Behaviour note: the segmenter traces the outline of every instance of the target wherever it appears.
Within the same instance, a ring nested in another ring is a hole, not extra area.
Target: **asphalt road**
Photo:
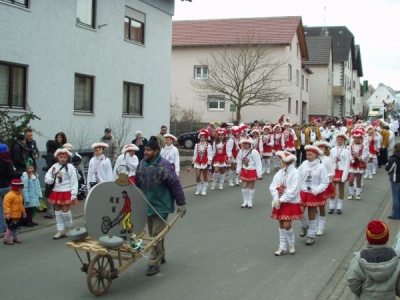
[[[278,257],[273,256],[278,246],[278,223],[270,218],[271,200],[268,188],[272,179],[271,175],[256,183],[256,193],[253,209],[241,209],[241,187],[225,187],[224,191],[209,191],[207,196],[195,196],[195,187],[185,188],[188,212],[185,217],[179,220],[166,236],[167,261],[156,276],[146,277],[147,257],[142,258],[125,271],[116,279],[103,299],[127,298],[144,299],[230,299],[348,299],[351,295],[344,281],[347,264],[353,253],[364,245],[366,224],[372,219],[385,217],[391,200],[389,183],[385,171],[381,168],[374,180],[365,180],[362,200],[345,201],[343,215],[328,215],[325,235],[317,238],[314,246],[306,247],[304,238],[299,237],[299,222],[294,222],[297,254]],[[55,231],[54,225],[27,232],[23,229],[21,235],[23,244],[11,246],[1,245],[0,266],[0,297],[18,299],[94,299],[86,284],[86,274],[80,271],[81,264],[75,252],[65,246],[66,239],[56,241],[51,238]],[[83,217],[74,220],[74,226],[83,226]],[[79,252],[83,260],[87,257],[84,252]],[[397,228],[398,223],[390,223],[392,228]],[[391,231],[391,240],[398,233]]]

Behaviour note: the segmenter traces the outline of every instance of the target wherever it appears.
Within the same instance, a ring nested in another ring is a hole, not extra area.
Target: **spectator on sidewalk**
[[[42,170],[47,173],[47,172],[53,165],[57,163],[57,159],[54,155],[59,146],[59,144],[54,140],[48,140],[46,144],[46,148],[47,152],[46,155],[42,156],[46,161],[46,165]],[[43,217],[49,219],[54,219],[54,210],[53,205],[49,202],[47,198],[46,199],[46,215]],[[49,188],[47,184],[46,185],[46,189],[48,189]]]
[[[26,139],[24,135],[23,134],[19,134],[13,142],[13,143],[11,147],[11,157],[13,164],[16,169],[16,170],[20,175],[20,177],[25,170],[28,156],[28,152],[26,146]]]
[[[58,132],[55,136],[55,141],[57,142],[58,146],[58,148],[63,148],[63,145],[67,143],[67,139],[65,133],[61,132]]]
[[[117,159],[119,155],[119,147],[118,143],[114,137],[112,135],[112,131],[110,128],[106,128],[104,132],[104,135],[100,140],[101,143],[105,143],[109,146],[104,150],[104,154],[107,158],[111,159],[110,160],[113,167]]]
[[[396,295],[400,297],[400,267],[399,258],[394,250],[387,244],[389,237],[389,230],[386,224],[379,220],[373,220],[367,224],[366,233],[366,238],[368,242],[367,248],[355,253],[355,255],[350,262],[347,272],[347,283],[352,292],[355,294],[357,299],[396,299]]]
[[[148,141],[144,136],[143,138],[142,133],[141,131],[137,131],[135,135],[136,138],[132,140],[132,144],[136,145],[137,146],[139,150],[135,152],[135,154],[140,162],[144,157],[144,151],[145,147],[148,142]]]
[[[391,185],[392,197],[393,204],[392,207],[392,213],[388,217],[388,219],[393,219],[397,220],[400,219],[400,142],[397,142],[393,148],[393,155],[389,156],[388,163],[385,167],[385,169],[388,173]]]
[[[33,138],[33,131],[31,128],[27,128],[24,132],[25,137],[26,141],[25,145],[27,150],[27,155],[26,159],[31,158],[33,159],[34,168],[36,169],[36,161],[39,157],[39,152],[36,141]]]
[[[10,152],[7,145],[0,143],[0,233],[6,232],[6,224],[3,217],[4,212],[3,211],[3,200],[5,196],[10,190],[10,186],[9,184],[13,178],[14,179],[19,178],[19,176],[16,172],[12,162]]]
[[[160,132],[156,137],[158,141],[158,143],[160,147],[160,149],[163,149],[165,147],[166,143],[165,137],[164,136],[167,132],[167,126],[163,125],[162,124],[160,131]]]

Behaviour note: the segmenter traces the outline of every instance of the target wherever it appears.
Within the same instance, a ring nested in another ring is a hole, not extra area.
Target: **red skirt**
[[[77,197],[74,201],[71,201],[71,193],[70,191],[66,192],[62,192],[52,191],[49,197],[48,201],[50,204],[57,205],[62,205],[60,206],[67,205],[73,205],[78,203]]]
[[[299,203],[281,203],[280,208],[278,209],[274,207],[271,214],[271,218],[274,219],[281,221],[286,221],[299,220],[303,218],[303,212]]]
[[[256,170],[247,170],[242,168],[240,175],[240,179],[243,181],[249,182],[250,181],[254,181],[258,179]]]
[[[334,199],[336,195],[336,190],[332,182],[330,183],[329,184],[327,188],[322,194],[325,199]]]
[[[301,191],[300,194],[301,202],[300,200],[300,205],[304,207],[316,207],[325,206],[326,204],[326,200],[323,195],[323,193],[316,195],[316,196],[311,193],[303,191]]]
[[[335,182],[342,182],[342,180],[343,170],[335,170],[335,174],[333,180]],[[346,180],[347,182],[347,179]]]

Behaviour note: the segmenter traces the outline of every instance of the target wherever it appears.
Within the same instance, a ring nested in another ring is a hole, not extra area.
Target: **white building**
[[[389,119],[389,115],[394,115],[398,114],[399,98],[396,98],[395,92],[391,88],[387,86],[382,83],[381,82],[368,99],[367,101],[369,108],[369,116],[373,117],[380,116],[384,117],[384,112],[389,112],[385,117]]]
[[[274,59],[285,62],[280,70],[280,75],[285,82],[285,92],[290,96],[286,99],[268,106],[248,106],[241,108],[241,122],[251,122],[255,120],[260,120],[276,122],[282,114],[291,118],[292,123],[301,123],[308,120],[309,81],[310,69],[304,67],[304,63],[308,58],[308,54],[301,17],[276,17],[272,18],[253,18],[233,19],[173,21],[172,64],[172,100],[177,101],[183,109],[191,109],[202,112],[202,122],[219,121],[225,121],[230,122],[236,120],[236,113],[231,111],[231,106],[227,101],[227,97],[222,94],[215,93],[207,95],[200,100],[193,90],[191,80],[204,80],[208,75],[208,66],[199,63],[210,58],[213,53],[223,53],[226,49],[239,48],[243,45],[248,45],[253,43],[257,45],[263,45],[271,51]]]
[[[122,121],[132,124],[132,130],[128,135],[125,142],[130,142],[134,137],[135,131],[141,130],[146,137],[157,134],[163,124],[169,125],[171,56],[172,17],[174,10],[174,0],[117,0],[110,1],[88,0],[71,0],[65,1],[43,0],[38,1],[24,0],[0,0],[0,109],[8,109],[15,115],[25,112],[29,108],[42,119],[31,123],[40,150],[45,152],[45,142],[49,139],[54,139],[56,132],[65,131],[69,142],[78,146],[87,146],[96,141],[104,134],[104,128]]]

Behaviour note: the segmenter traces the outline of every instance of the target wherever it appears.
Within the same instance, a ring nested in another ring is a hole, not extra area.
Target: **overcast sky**
[[[193,0],[189,2],[176,0],[174,20],[213,19],[232,18],[270,17],[277,16],[301,16],[304,26],[346,26],[354,35],[356,44],[360,45],[363,71],[364,77],[360,80],[367,80],[376,88],[380,82],[400,91],[400,0],[366,0],[362,1],[350,0],[280,0],[276,1],[266,0]]]

